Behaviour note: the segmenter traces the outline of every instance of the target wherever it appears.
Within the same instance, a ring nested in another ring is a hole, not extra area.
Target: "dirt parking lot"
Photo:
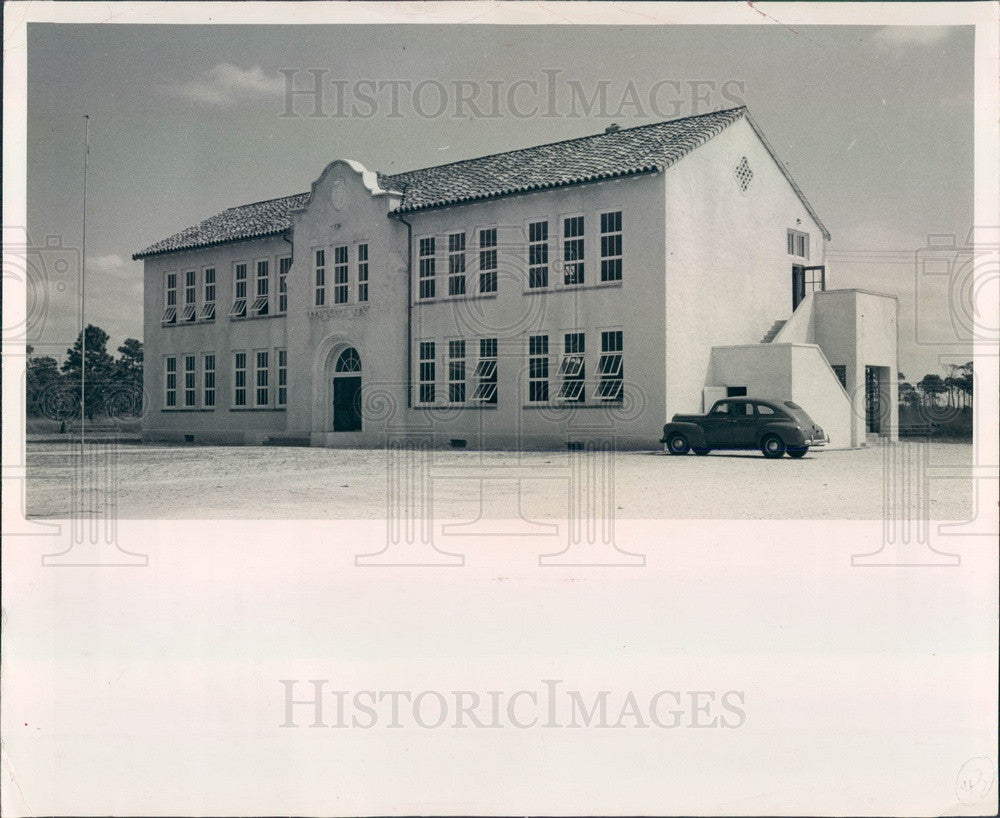
[[[617,516],[624,518],[679,518],[880,519],[883,513],[884,475],[897,474],[918,480],[917,464],[924,453],[929,466],[971,466],[971,444],[905,442],[891,446],[877,445],[866,449],[818,451],[800,459],[767,460],[755,451],[674,457],[657,452],[620,452],[608,459],[594,453],[538,452],[524,453],[437,451],[422,469],[428,478],[435,517],[457,519],[526,517],[532,519],[566,516],[571,472],[602,494],[610,487]],[[183,446],[121,444],[112,449],[100,448],[87,473],[109,481],[88,495],[87,506],[102,504],[104,492],[115,492],[118,516],[123,519],[192,518],[291,519],[374,518],[386,517],[388,500],[405,494],[390,488],[390,456],[382,449],[353,450],[309,448]],[[76,448],[70,443],[28,443],[28,516],[64,518],[70,514]],[[928,503],[933,520],[965,520],[972,515],[972,481],[963,479],[931,479]],[[889,463],[904,464],[898,469],[886,468]]]

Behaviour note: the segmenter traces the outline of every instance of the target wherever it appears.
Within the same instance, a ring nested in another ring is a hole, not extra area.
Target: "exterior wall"
[[[663,270],[663,182],[658,174],[555,190],[409,215],[414,239],[413,373],[414,397],[408,425],[443,445],[456,438],[466,440],[469,447],[536,448],[565,448],[566,443],[590,434],[614,436],[619,446],[649,447],[660,436],[665,413],[663,380],[664,338]],[[558,369],[566,332],[585,332],[586,400],[582,405],[531,404],[528,399],[528,335],[549,335],[550,397],[559,390]],[[623,330],[624,400],[620,406],[595,399],[602,329]],[[622,282],[600,284],[600,213],[622,211],[623,269]],[[498,399],[495,406],[482,406],[471,400],[477,382],[473,376],[478,338],[498,338]],[[584,286],[563,286],[562,218],[582,214],[585,226]],[[549,288],[528,290],[528,222],[549,221]],[[479,228],[498,228],[498,293],[476,297],[479,274]],[[447,366],[448,340],[467,340],[467,400],[463,406],[448,405]],[[448,234],[461,231],[466,232],[466,278],[469,297],[448,297]],[[432,340],[436,342],[437,400],[433,409],[419,405],[419,341]],[[437,249],[436,299],[419,300],[419,239],[434,235]]]
[[[143,422],[143,437],[147,440],[183,441],[186,434],[201,442],[235,443],[260,442],[266,437],[281,434],[286,428],[286,410],[276,408],[274,349],[287,347],[286,317],[274,314],[277,304],[277,259],[291,254],[291,245],[278,236],[162,255],[144,260],[144,383],[146,406]],[[189,270],[196,271],[196,316],[200,317],[204,299],[204,270],[212,266],[216,271],[216,319],[163,325],[166,274],[178,273],[178,316],[183,309],[184,275]],[[233,350],[248,351],[248,391],[252,389],[253,350],[268,349],[271,367],[268,407],[254,408],[251,392],[248,408],[236,409],[233,402]],[[248,292],[253,293],[256,260],[269,260],[270,317],[235,319],[227,317],[233,302],[235,263],[242,262],[248,264]],[[169,355],[178,357],[178,407],[173,409],[165,407],[165,360]],[[203,378],[204,353],[216,354],[216,396],[214,408],[204,407]],[[183,406],[183,356],[196,355],[196,406]]]
[[[851,402],[818,347],[812,344],[770,343],[741,346],[719,347],[712,350],[711,380],[717,385],[747,385],[749,396],[793,401],[799,405],[821,426],[831,439],[830,448],[843,448],[851,445]]]
[[[865,415],[865,366],[877,366],[883,369],[882,407],[886,411],[882,421],[883,434],[891,439],[898,438],[898,352],[897,343],[898,321],[897,315],[898,303],[895,297],[859,290],[831,290],[814,294],[814,320],[816,341],[831,365],[843,365],[846,372],[846,390],[852,401],[852,445],[863,445],[866,438]]]
[[[741,120],[679,161],[665,174],[666,198],[666,414],[699,411],[713,346],[759,343],[774,321],[787,318],[792,311],[792,267],[794,263],[823,264],[824,235],[748,122]],[[786,253],[788,228],[809,234],[810,256],[805,262]],[[744,155],[754,175],[746,192],[741,192],[734,170]]]

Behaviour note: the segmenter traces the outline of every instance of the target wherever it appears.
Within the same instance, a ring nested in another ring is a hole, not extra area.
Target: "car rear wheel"
[[[667,447],[670,454],[675,455],[683,455],[688,453],[690,446],[685,436],[681,434],[673,434],[668,438]]]
[[[802,458],[806,455],[808,451],[808,447],[801,448],[794,448],[788,450],[788,455],[793,458],[798,459]]]
[[[786,450],[784,442],[778,437],[774,435],[770,435],[763,440],[761,444],[761,451],[765,457],[774,459],[782,457]]]

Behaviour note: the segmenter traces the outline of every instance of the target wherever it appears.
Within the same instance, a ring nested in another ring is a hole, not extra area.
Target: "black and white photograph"
[[[985,815],[997,812],[998,416],[1000,341],[1000,12],[994,3],[255,2],[182,4],[9,2],[4,8],[2,815]]]

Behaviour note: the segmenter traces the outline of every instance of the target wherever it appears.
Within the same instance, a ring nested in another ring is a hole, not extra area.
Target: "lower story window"
[[[621,402],[623,398],[623,350],[622,331],[618,330],[601,332],[602,348],[598,366],[599,381],[596,396],[599,400],[611,402]]]
[[[498,386],[497,365],[498,343],[497,338],[484,338],[479,341],[479,358],[475,372],[477,383],[476,389],[472,398],[483,404],[497,404],[497,392]]]
[[[196,406],[196,356],[189,355],[184,357],[184,406],[189,408]]]
[[[419,344],[419,402],[424,403],[433,403],[435,399],[435,379],[436,375],[435,358],[435,343],[431,341],[424,341]]]
[[[466,399],[466,344],[464,340],[449,341],[449,359],[448,363],[449,395],[448,399],[450,403],[464,403]]]
[[[269,353],[265,350],[259,350],[255,352],[255,406],[261,407],[269,405]]]
[[[172,408],[177,406],[177,361],[176,357],[170,356],[165,359],[165,407]]]
[[[277,387],[276,404],[279,408],[287,406],[287,349],[282,348],[276,350],[277,376]]]
[[[585,375],[585,338],[584,333],[567,333],[564,337],[564,352],[560,367],[561,382],[558,397],[561,401],[574,402],[582,402],[585,397],[584,391]]]
[[[549,340],[547,335],[529,336],[529,363],[528,380],[529,392],[528,397],[530,402],[547,402],[549,398]]]
[[[235,407],[243,407],[247,405],[247,352],[234,352],[234,365],[233,369],[234,373],[234,395],[233,402]]]
[[[216,379],[215,366],[215,357],[214,353],[204,354],[203,363],[203,407],[212,409],[215,405]]]

